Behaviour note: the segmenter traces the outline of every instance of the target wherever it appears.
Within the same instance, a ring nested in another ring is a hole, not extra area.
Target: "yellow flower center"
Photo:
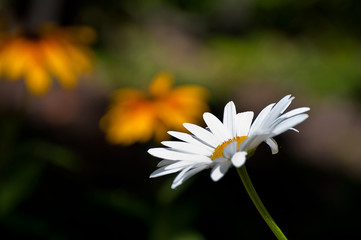
[[[248,137],[246,136],[239,136],[228,140],[217,146],[214,151],[210,158],[213,160],[218,159],[216,158],[224,157],[223,152],[226,146],[227,146],[231,143],[237,141],[237,149],[243,141]]]

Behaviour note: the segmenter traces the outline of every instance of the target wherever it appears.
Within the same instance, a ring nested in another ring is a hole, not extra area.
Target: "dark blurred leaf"
[[[49,239],[51,228],[47,222],[43,220],[41,220],[34,216],[23,215],[23,214],[15,212],[3,219],[2,220],[2,224],[3,224],[8,228],[13,229],[20,236],[28,235],[31,234],[38,237],[48,237],[45,239]]]
[[[39,177],[39,174],[42,169],[42,165],[30,163],[23,165],[13,171],[0,179],[0,217],[1,217],[11,212],[26,196],[30,194],[34,187]]]
[[[145,222],[149,222],[151,217],[152,209],[149,203],[145,200],[136,195],[133,195],[121,189],[111,192],[97,192],[91,197],[95,203],[101,204],[105,206],[110,207],[116,210],[142,220]]]
[[[171,189],[171,186],[174,179],[172,177],[168,177],[168,179],[162,184],[157,193],[157,202],[162,205],[169,205],[179,196],[185,192],[188,187],[192,183],[194,178],[189,179],[184,183],[176,189]]]
[[[64,168],[68,170],[75,170],[79,167],[79,162],[76,155],[71,151],[66,148],[59,145],[48,142],[41,140],[36,139],[28,142],[23,145],[21,150],[25,153],[30,155],[34,159],[37,161],[44,161],[49,162],[59,167]]]
[[[1,116],[0,125],[0,133],[1,131],[0,140],[0,164],[3,165],[11,158],[13,153],[12,150],[14,147],[15,142],[17,137],[18,137],[20,124],[21,120],[17,117],[13,117]]]
[[[178,234],[171,239],[173,240],[205,240],[205,238],[201,233],[194,231],[190,231],[186,232],[183,232],[179,234]]]

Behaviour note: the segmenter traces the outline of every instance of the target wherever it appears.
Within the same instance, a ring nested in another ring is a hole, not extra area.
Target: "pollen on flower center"
[[[243,141],[248,137],[246,136],[239,136],[228,140],[217,146],[214,151],[210,158],[213,160],[218,159],[216,158],[224,157],[223,152],[225,147],[231,143],[237,141],[237,149]]]

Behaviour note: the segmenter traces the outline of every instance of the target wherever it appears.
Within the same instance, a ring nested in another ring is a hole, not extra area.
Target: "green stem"
[[[237,171],[248,193],[250,197],[260,214],[277,238],[279,240],[287,240],[286,236],[285,236],[281,230],[277,225],[263,204],[256,191],[247,172],[245,165],[237,169]]]

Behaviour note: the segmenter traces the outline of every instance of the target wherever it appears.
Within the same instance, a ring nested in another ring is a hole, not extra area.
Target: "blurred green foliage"
[[[113,56],[104,59],[103,65],[117,77],[109,79],[114,87],[133,85],[146,86],[149,76],[155,74],[153,69],[170,69],[176,75],[179,82],[204,84],[212,90],[213,95],[224,96],[238,84],[255,80],[259,80],[290,88],[306,91],[315,95],[337,95],[341,97],[353,96],[354,90],[360,88],[361,70],[358,66],[361,59],[361,49],[359,40],[354,37],[330,32],[308,39],[292,39],[275,32],[257,32],[242,38],[225,36],[214,37],[206,41],[196,53],[190,51],[188,56],[174,61],[169,59],[174,59],[162,42],[156,42],[149,34],[139,31],[130,35],[129,42],[124,43],[128,48],[118,50],[119,54],[115,51]],[[134,65],[139,66],[140,70],[129,67]],[[128,79],[134,79],[131,83]]]

